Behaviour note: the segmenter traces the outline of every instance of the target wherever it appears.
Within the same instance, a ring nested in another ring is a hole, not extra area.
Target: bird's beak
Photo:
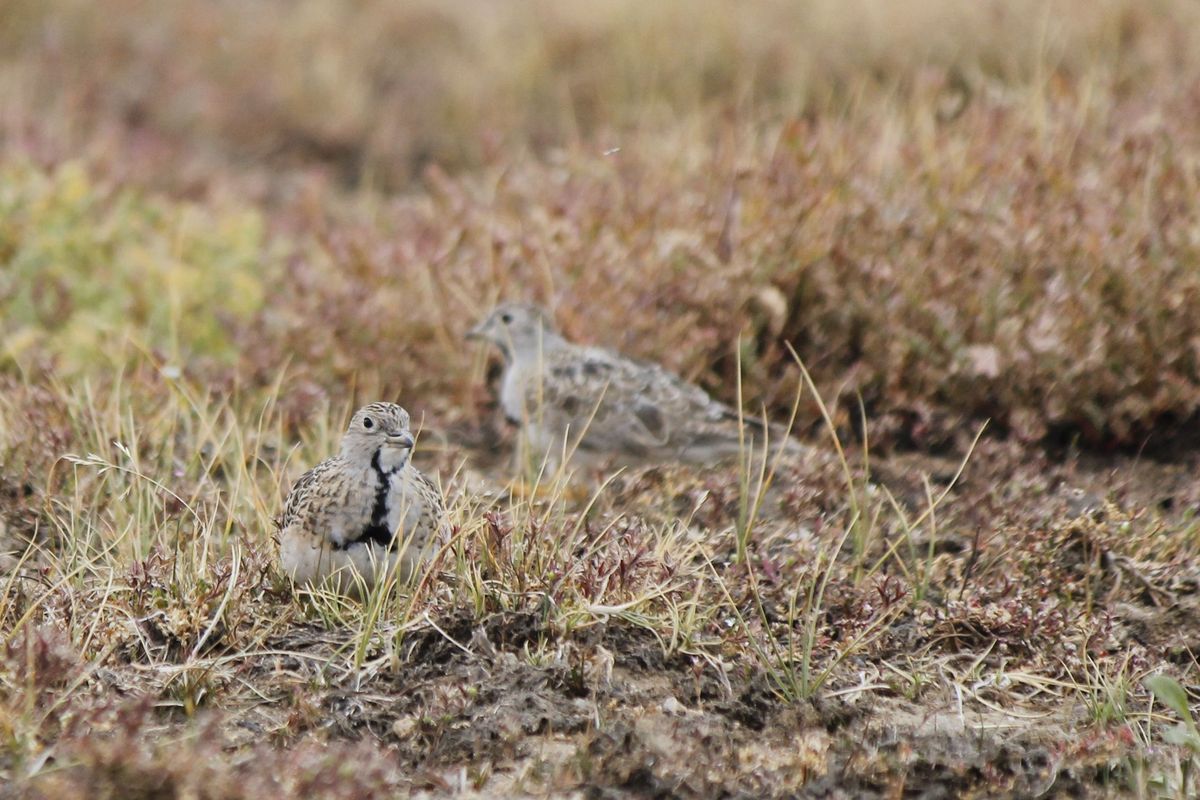
[[[414,445],[414,440],[411,433],[405,432],[400,432],[387,435],[387,443],[392,446],[411,450]]]
[[[485,322],[480,322],[469,330],[467,332],[464,338],[468,340],[476,340],[485,338]]]

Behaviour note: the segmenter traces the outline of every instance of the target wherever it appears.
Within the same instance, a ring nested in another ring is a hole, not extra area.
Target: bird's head
[[[549,314],[542,308],[529,304],[507,303],[496,307],[481,321],[466,334],[467,338],[484,340],[498,347],[508,361],[527,356],[536,357],[538,353],[559,345],[564,341],[558,333]]]
[[[353,463],[370,463],[378,454],[386,467],[395,468],[406,463],[414,444],[414,439],[410,429],[410,418],[408,412],[398,404],[377,402],[366,405],[355,413],[342,440],[342,457]]]

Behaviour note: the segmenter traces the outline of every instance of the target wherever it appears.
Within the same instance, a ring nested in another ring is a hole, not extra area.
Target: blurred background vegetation
[[[1200,6],[1187,0],[759,2],[601,0],[597,3],[309,1],[0,0],[0,368],[11,373],[106,377],[128,360],[150,358],[214,384],[272,382],[286,366],[288,386],[319,394],[400,394],[439,422],[452,422],[485,402],[477,351],[461,346],[461,331],[496,298],[535,299],[551,306],[572,336],[663,361],[729,399],[740,355],[750,402],[785,408],[796,384],[784,343],[792,342],[828,392],[861,397],[880,445],[943,447],[984,416],[1019,438],[1136,447],[1180,429],[1200,411],[1200,192]]]

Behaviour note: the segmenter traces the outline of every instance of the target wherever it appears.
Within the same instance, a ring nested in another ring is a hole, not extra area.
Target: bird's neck
[[[371,467],[382,476],[390,476],[404,467],[408,463],[409,452],[403,449],[387,447],[383,447],[376,451],[371,460]]]
[[[567,341],[551,332],[546,332],[538,340],[521,343],[513,348],[513,352],[509,356],[509,361],[511,365],[523,368],[539,364],[547,354],[567,346]]]

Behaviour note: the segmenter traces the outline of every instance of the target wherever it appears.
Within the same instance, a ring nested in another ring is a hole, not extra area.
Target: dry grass
[[[397,185],[427,164],[506,163],[514,151],[585,141],[598,129],[671,128],[679,117],[712,111],[757,117],[764,107],[783,114],[858,106],[874,97],[918,92],[926,69],[1020,94],[1050,91],[1058,78],[1104,81],[1120,91],[1135,91],[1166,72],[1194,76],[1199,64],[1187,32],[1198,19],[1193,5],[1182,0],[1135,4],[1126,0],[962,3],[928,0],[902,8],[876,0],[763,3],[751,14],[715,0],[647,4],[618,0],[571,6],[540,0],[484,9],[474,0],[396,4],[371,0],[350,5],[273,0],[247,8],[237,3],[160,3],[126,0],[100,8],[80,0],[50,3],[5,0],[4,81],[5,133],[47,154],[93,150],[105,162],[117,151],[116,169],[150,173],[171,183],[205,180],[200,171],[212,158],[326,164],[343,178]]]
[[[1037,795],[1186,797],[1196,790],[1194,730],[1186,722],[1200,644],[1196,459],[1186,447],[1200,404],[1196,11],[1185,2],[1009,4],[766,3],[736,15],[722,3],[479,4],[293,3],[0,3],[0,511],[0,797],[361,797],[412,793],[748,795]],[[512,434],[496,417],[488,362],[460,336],[499,297],[545,301],[572,336],[660,361],[733,401],[786,418],[798,393],[799,430],[829,454],[817,464],[639,469],[581,485],[550,474],[527,499],[509,492]],[[381,587],[362,602],[294,592],[274,569],[273,519],[292,480],[334,448],[347,415],[361,400],[400,398],[423,424],[417,456],[449,495],[455,536],[418,584]],[[1172,451],[1175,465],[1056,447],[1062,444]]]

